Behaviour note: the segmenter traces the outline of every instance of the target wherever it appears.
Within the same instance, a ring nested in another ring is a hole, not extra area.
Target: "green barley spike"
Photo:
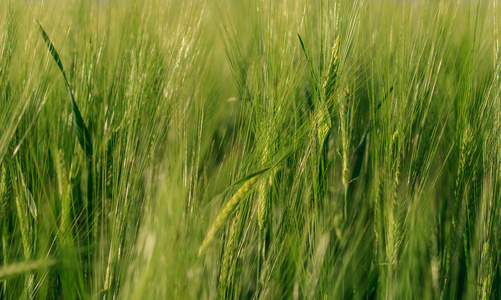
[[[207,247],[212,241],[217,233],[223,226],[228,220],[230,216],[233,212],[239,202],[247,193],[256,182],[259,177],[255,176],[248,180],[233,196],[222,210],[217,217],[215,221],[209,230],[202,244],[199,249],[199,256],[203,254]]]

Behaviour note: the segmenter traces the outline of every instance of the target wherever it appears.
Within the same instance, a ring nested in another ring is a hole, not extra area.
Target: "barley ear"
[[[268,204],[268,200],[267,198],[268,194],[267,190],[271,183],[271,176],[267,175],[266,178],[269,180],[264,180],[259,183],[258,189],[257,202],[258,224],[260,230],[263,230],[265,226]],[[268,133],[264,150],[262,156],[262,163],[264,164],[268,158],[269,154],[268,147],[270,139],[270,135]]]
[[[259,176],[254,176],[247,181],[233,196],[221,211],[217,217],[215,221],[209,230],[204,240],[199,249],[198,255],[201,256],[212,241],[217,233],[226,223],[240,201],[248,192],[251,188],[256,182]]]
[[[336,39],[332,48],[332,53],[329,68],[326,79],[323,86],[325,99],[328,101],[329,99],[333,94],[334,88],[337,80],[337,76],[339,64],[339,38],[336,38]]]
[[[225,299],[226,291],[228,287],[228,283],[230,283],[233,276],[234,270],[231,266],[232,266],[235,258],[235,252],[237,244],[237,239],[240,232],[241,225],[242,221],[242,217],[239,209],[237,209],[234,217],[230,227],[229,234],[224,250],[223,259],[220,272],[218,288],[218,299]]]
[[[262,230],[264,229],[267,212],[268,205],[267,196],[267,191],[268,183],[265,179],[259,184],[258,195],[258,221],[259,229]]]
[[[26,204],[30,213],[35,220],[37,223],[38,221],[38,212],[36,204],[31,192],[30,191],[26,185],[24,178],[22,174],[21,168],[16,158],[16,164],[19,176],[20,181],[24,194],[26,202]]]

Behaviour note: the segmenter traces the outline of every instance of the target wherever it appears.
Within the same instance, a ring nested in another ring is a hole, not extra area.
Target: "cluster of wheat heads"
[[[58,298],[207,299],[353,299],[466,298],[496,299],[501,297],[501,101],[501,59],[499,55],[499,8],[496,1],[369,1],[328,0],[312,1],[160,1],[9,1],[0,1],[0,299]]]

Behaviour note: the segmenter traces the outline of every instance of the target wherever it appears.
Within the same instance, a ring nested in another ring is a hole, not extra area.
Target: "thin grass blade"
[[[69,94],[75,123],[77,130],[77,134],[78,140],[82,148],[86,154],[88,158],[92,158],[93,154],[93,150],[90,132],[88,130],[82,117],[79,109],[77,105],[70,85],[68,81],[59,55],[48,35],[44,29],[39,21],[35,17],[35,20],[39,27],[40,32],[54,60],[62,73],[65,83],[67,89]]]

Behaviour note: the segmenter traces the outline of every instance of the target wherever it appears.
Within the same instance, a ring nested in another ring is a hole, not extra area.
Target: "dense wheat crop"
[[[101,1],[66,0],[56,1],[0,0],[0,299],[482,299],[501,299],[501,94],[500,5],[497,1],[285,0],[187,0]]]

